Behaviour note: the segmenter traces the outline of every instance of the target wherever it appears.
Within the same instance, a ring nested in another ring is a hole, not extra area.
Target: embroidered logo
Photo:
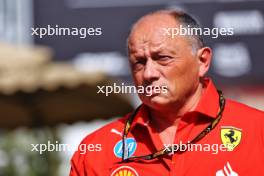
[[[134,154],[135,150],[136,152],[137,144],[134,138],[127,138],[125,141],[126,146],[127,150],[126,150],[127,152],[126,156],[129,157],[130,157]],[[118,141],[114,147],[114,153],[116,157],[121,158],[122,158],[123,150],[123,143],[121,139],[119,142]]]
[[[216,172],[216,176],[239,176],[236,172],[232,170],[231,166],[228,161],[224,166],[224,169],[222,170],[220,170]]]
[[[225,146],[227,149],[227,151],[231,151],[235,149],[235,147],[236,147],[240,144],[242,136],[242,130],[238,128],[230,126],[222,126],[221,129],[221,138],[222,142]]]
[[[139,176],[137,172],[134,168],[127,166],[123,166],[119,167],[112,172],[111,176]]]

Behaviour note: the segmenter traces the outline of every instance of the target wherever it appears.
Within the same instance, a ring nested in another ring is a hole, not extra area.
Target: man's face
[[[153,16],[147,17],[139,22],[131,33],[128,41],[129,53],[129,59],[133,78],[136,86],[166,86],[166,92],[154,93],[150,96],[146,94],[138,94],[143,103],[155,109],[182,104],[186,101],[191,94],[197,89],[199,82],[199,65],[198,58],[192,49],[189,39],[185,36],[177,36],[173,38],[170,36],[166,35],[164,28],[176,28],[179,24],[171,17],[166,15],[158,16]]]

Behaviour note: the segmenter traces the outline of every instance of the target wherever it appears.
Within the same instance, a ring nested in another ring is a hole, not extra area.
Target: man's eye
[[[143,60],[139,60],[134,63],[136,64],[144,64],[144,61]]]
[[[159,56],[158,59],[158,61],[165,62],[170,60],[171,59],[173,58],[169,56]]]
[[[159,56],[159,60],[165,60],[170,58],[167,56]]]
[[[136,61],[133,65],[133,68],[136,70],[138,70],[142,68],[143,68],[143,67],[145,63],[145,61],[141,60]]]

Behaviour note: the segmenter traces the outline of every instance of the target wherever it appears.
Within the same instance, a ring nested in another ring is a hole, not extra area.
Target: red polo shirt
[[[149,161],[138,161],[126,163],[120,163],[122,154],[122,132],[128,115],[101,128],[88,136],[81,142],[82,150],[77,151],[72,158],[70,176],[195,176],[210,176],[214,175],[219,176],[257,176],[264,175],[264,112],[254,109],[242,104],[230,100],[226,100],[226,105],[223,113],[223,117],[214,129],[198,142],[196,146],[189,146],[186,152],[169,155]],[[187,113],[181,117],[176,133],[174,144],[186,144],[194,138],[216,117],[219,107],[219,96],[211,80],[206,80],[206,88],[195,110]],[[153,153],[165,147],[158,134],[152,126],[150,122],[148,106],[143,105],[135,117],[128,135],[127,144],[131,156],[139,156]],[[87,149],[89,145],[97,146],[96,150]]]

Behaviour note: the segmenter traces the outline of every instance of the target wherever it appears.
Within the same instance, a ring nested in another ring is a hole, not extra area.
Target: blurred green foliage
[[[0,131],[0,176],[58,176],[59,173],[58,170],[61,160],[60,156],[58,151],[44,151],[41,155],[38,151],[33,151],[32,152],[33,148],[31,144],[47,144],[47,141],[54,143],[59,140],[56,134],[56,128],[45,127],[45,128],[32,129],[28,128],[21,128],[14,130],[4,130]]]

